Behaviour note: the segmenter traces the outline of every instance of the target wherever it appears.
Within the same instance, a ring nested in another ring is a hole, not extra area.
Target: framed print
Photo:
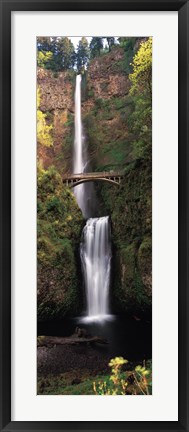
[[[188,316],[187,274],[188,222],[188,140],[188,1],[166,1],[71,2],[61,1],[23,2],[1,0],[1,88],[2,92],[1,107],[1,276],[1,430],[188,430]]]

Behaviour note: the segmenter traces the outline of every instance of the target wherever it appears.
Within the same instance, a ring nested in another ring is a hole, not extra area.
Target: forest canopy
[[[70,38],[66,37],[37,37],[37,48],[38,52],[37,57],[37,63],[39,67],[56,71],[56,72],[64,70],[72,69],[76,70],[80,72],[88,66],[89,60],[104,54],[111,51],[115,45],[119,45],[119,40],[113,37],[92,37],[90,42],[90,44],[85,36],[80,39],[76,49]],[[126,39],[132,39],[131,37]]]

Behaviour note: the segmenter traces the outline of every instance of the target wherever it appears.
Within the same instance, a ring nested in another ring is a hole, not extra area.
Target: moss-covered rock
[[[133,243],[128,246],[124,248],[117,251],[116,265],[115,270],[113,290],[113,294],[115,302],[116,310],[123,312],[127,312],[133,315],[142,316],[150,313],[151,307],[151,293],[146,291],[146,287],[143,281],[141,271],[139,267],[138,258],[138,248],[136,243]]]
[[[151,237],[144,237],[143,241],[140,246],[139,248],[138,255],[138,263],[139,269],[143,284],[144,284],[145,290],[148,297],[151,298],[152,291],[152,273],[151,269],[152,265],[152,241]]]
[[[82,302],[79,283],[77,258],[81,232],[83,225],[83,217],[72,192],[62,184],[62,180],[60,176],[54,168],[51,168],[47,171],[41,170],[38,174],[38,320],[47,320],[61,318],[67,315],[73,315],[77,313],[81,310]]]
[[[143,315],[151,313],[152,289],[152,252],[151,229],[151,170],[148,161],[139,161],[131,167],[125,175],[122,187],[117,192],[109,190],[109,200],[104,202],[108,203],[108,208],[111,212],[112,226],[112,239],[115,246],[115,253],[116,257],[114,266],[113,291],[113,295],[116,301],[116,308],[120,311],[129,311],[133,314]],[[104,194],[105,198],[108,195]]]

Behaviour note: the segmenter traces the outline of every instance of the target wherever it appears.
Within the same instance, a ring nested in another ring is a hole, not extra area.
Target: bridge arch
[[[120,183],[117,181],[110,179],[106,178],[102,178],[98,177],[100,178],[89,178],[87,179],[85,178],[78,181],[72,182],[74,183],[69,184],[71,188],[75,187],[86,182],[100,181],[104,181],[114,185],[120,186]]]
[[[115,172],[111,171],[109,172],[102,172],[82,173],[74,174],[76,173],[65,175],[63,177],[63,183],[72,188],[77,186],[83,183],[93,181],[104,181],[112,185],[120,186],[121,181],[125,175],[121,172]]]

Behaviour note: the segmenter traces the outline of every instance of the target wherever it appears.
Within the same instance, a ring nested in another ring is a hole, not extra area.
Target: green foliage
[[[37,56],[37,66],[40,67],[47,69],[52,69],[53,67],[53,53],[50,51],[38,51]]]
[[[53,50],[54,44],[54,38],[48,37],[37,37],[37,47],[38,51],[45,51],[47,52]]]
[[[152,39],[151,37],[146,41],[141,43],[139,49],[135,55],[133,61],[133,71],[129,77],[132,83],[131,94],[140,94],[144,95],[145,94],[149,97],[151,97],[152,91]]]
[[[73,69],[76,59],[76,55],[75,51],[74,46],[71,41],[68,37],[42,37],[37,38],[38,60],[38,66],[42,67],[46,69],[50,69],[56,72],[62,70]]]
[[[87,39],[84,37],[82,37],[78,44],[76,57],[77,69],[79,73],[83,70],[84,70],[88,63],[89,59],[89,48]]]
[[[47,115],[42,112],[39,108],[40,104],[40,91],[38,87],[37,92],[37,140],[40,145],[47,147],[51,147],[53,144],[52,131],[53,127],[52,125],[48,125],[46,121],[47,119]]]
[[[151,148],[152,126],[152,111],[151,100],[143,95],[134,97],[135,108],[130,118],[130,126],[134,135],[133,146],[134,147],[133,154],[136,159],[145,158],[151,159]]]
[[[56,42],[55,59],[56,70],[64,70],[71,69],[74,67],[75,61],[76,56],[74,46],[70,39],[67,37],[60,37],[62,38],[57,38]]]
[[[80,74],[87,66],[89,61],[89,58],[93,59],[95,57],[107,52],[109,49],[109,52],[116,43],[114,37],[109,37],[105,38],[101,37],[93,37],[89,45],[86,37],[82,37],[80,40],[76,52],[74,46],[69,37],[37,37],[37,51],[38,49],[37,62],[38,66],[47,69],[57,72],[57,71],[73,69],[77,66],[77,70]],[[104,48],[103,39],[107,39],[108,49]]]
[[[62,166],[64,166],[65,162],[68,158],[69,161],[72,156],[73,147],[74,133],[74,117],[72,113],[68,113],[67,117],[67,121],[65,123],[65,127],[67,128],[67,132],[64,137],[62,143],[62,150],[60,154],[60,156],[62,159]],[[70,166],[72,166],[72,162],[70,160]]]
[[[66,37],[37,37],[38,62],[38,66],[46,69],[50,69],[56,72],[63,70],[75,69],[76,65],[78,72],[82,71],[88,66],[89,60],[100,56],[106,54],[119,44],[125,51],[124,61],[115,61],[112,66],[115,70],[122,69],[127,74],[132,73],[132,65],[133,57],[135,53],[137,38],[133,37],[122,37],[118,38],[118,42],[115,37],[92,37],[90,44],[89,46],[88,43],[87,38],[83,37],[80,39],[76,52],[70,38]]]
[[[96,97],[95,102],[97,109],[105,108],[106,104],[106,101],[101,98],[97,98]]]
[[[76,204],[75,198],[70,189],[63,186],[61,177],[54,167],[51,167],[47,170],[38,169],[38,203],[40,211],[38,215],[40,221],[47,223],[47,232],[49,229],[49,224],[53,230],[55,239],[63,239],[67,238],[74,241],[79,241],[78,236],[80,233],[79,223],[77,227],[76,222],[82,221],[81,212]]]
[[[94,92],[91,88],[91,90],[88,90],[87,96],[89,97],[87,98],[93,98],[94,96]]]
[[[101,52],[102,49],[103,51],[103,38],[101,37],[92,37],[90,44],[90,58],[92,59],[96,57],[100,56]]]
[[[70,379],[65,376],[67,374],[62,374],[58,376],[54,375],[45,377],[38,377],[38,387],[37,394],[60,395],[94,395],[93,390],[93,379],[89,377],[90,378],[86,379],[78,384],[72,384],[74,377],[74,370]],[[80,377],[79,380],[80,382]]]
[[[146,367],[139,365],[135,368],[134,378],[136,384],[142,394],[147,395],[152,394],[152,376],[151,371],[150,369],[146,369]]]
[[[119,245],[119,250],[117,253],[117,259],[116,266],[119,267],[119,273],[117,272],[118,276],[116,279],[114,287],[114,295],[115,303],[119,309],[119,310],[123,309],[129,313],[138,315],[140,316],[149,314],[151,306],[151,300],[148,296],[142,278],[143,268],[139,267],[138,259],[139,255],[138,245],[139,241],[136,240],[127,246],[125,238],[125,245],[124,243],[124,238]],[[146,264],[147,275],[150,269],[150,263]]]
[[[135,46],[137,38],[133,37],[121,37],[117,40],[119,40],[120,46],[121,47],[123,48],[125,52],[123,64],[123,69],[126,74],[129,74],[132,70],[132,62],[135,51]]]
[[[151,376],[152,368],[151,361],[143,362],[143,365],[139,365],[134,369],[130,369],[128,362],[121,357],[117,357],[109,362],[114,364],[117,369],[115,374],[113,373],[104,375],[90,376],[89,371],[73,370],[68,373],[64,373],[57,375],[52,375],[38,376],[38,387],[37,394],[60,395],[112,395],[116,394],[129,395],[152,394],[152,389]],[[122,367],[126,366],[128,371],[122,371]],[[113,382],[116,376],[116,383]],[[78,383],[73,382],[78,380]]]
[[[130,394],[137,395],[135,394],[147,395],[151,394],[151,370],[146,368],[145,366],[138,365],[132,373],[124,372],[126,373],[121,373],[121,367],[125,364],[129,362],[121,357],[116,357],[109,362],[109,366],[111,367],[111,375],[105,380],[101,380],[97,382],[93,381],[93,388],[94,394],[102,396],[103,395],[125,395]],[[131,381],[133,382],[132,387],[128,388]]]
[[[151,146],[152,124],[152,38],[149,38],[146,42],[141,43],[140,47],[133,60],[133,73],[129,77],[132,83],[130,91],[130,95],[133,99],[135,108],[130,120],[130,126],[135,137],[133,145],[134,145],[134,158],[146,158],[151,160]]]
[[[44,170],[38,167],[38,198],[37,202],[38,206],[38,280],[38,320],[45,320],[64,317],[67,314],[72,314],[77,313],[81,303],[79,296],[77,272],[76,260],[75,255],[79,244],[81,232],[83,225],[83,217],[76,203],[75,198],[70,190],[63,186],[61,177],[54,167]]]
[[[115,47],[116,41],[115,43],[115,38],[113,37],[106,37],[107,42],[109,50],[109,53],[114,45]]]

